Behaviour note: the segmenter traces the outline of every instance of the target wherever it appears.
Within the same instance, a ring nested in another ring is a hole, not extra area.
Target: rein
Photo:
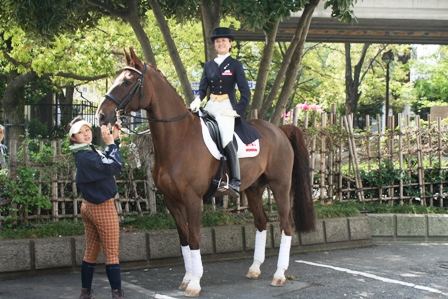
[[[132,67],[127,66],[123,70],[130,70],[140,74],[140,76],[136,83],[124,98],[123,100],[119,100],[109,93],[105,93],[105,98],[113,102],[118,107],[115,109],[116,113],[116,117],[121,123],[126,116],[131,116],[131,114],[126,114],[125,112],[133,100],[136,96],[138,91],[140,90],[140,94],[139,98],[140,102],[143,95],[143,83],[147,68],[147,65],[144,63],[143,71],[142,72]],[[186,117],[192,112],[188,111],[186,113],[180,116],[175,117],[168,119],[158,119],[138,117],[140,119],[144,119],[150,122],[158,122],[167,123],[177,121]],[[132,124],[131,122],[127,124]]]

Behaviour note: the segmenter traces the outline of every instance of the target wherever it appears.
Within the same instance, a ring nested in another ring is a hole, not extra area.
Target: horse
[[[116,79],[99,104],[96,114],[100,125],[115,125],[123,115],[141,109],[146,109],[154,148],[154,158],[153,177],[156,187],[164,195],[164,202],[175,222],[179,236],[185,269],[185,274],[179,287],[187,297],[199,297],[201,289],[200,282],[203,272],[202,258],[200,252],[200,235],[202,211],[202,201],[219,166],[219,162],[208,150],[202,136],[202,129],[199,117],[190,111],[181,97],[158,68],[142,61],[131,47],[128,52],[124,50],[127,65]],[[294,230],[298,232],[309,232],[315,229],[314,205],[311,194],[312,189],[309,168],[309,157],[303,131],[293,125],[278,126],[263,120],[247,120],[261,134],[259,155],[253,157],[240,159],[241,179],[241,190],[246,195],[249,209],[253,215],[256,230],[255,239],[254,259],[245,277],[257,280],[261,274],[260,268],[265,258],[266,233],[268,218],[263,208],[262,195],[268,185],[271,189],[277,205],[281,238],[277,267],[271,283],[272,286],[283,286],[286,280],[285,272],[288,268],[292,234]]]

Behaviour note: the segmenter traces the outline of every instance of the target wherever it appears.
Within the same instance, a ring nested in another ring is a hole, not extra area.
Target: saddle
[[[210,198],[214,196],[221,196],[225,195],[236,196],[230,188],[228,187],[229,177],[226,171],[225,153],[222,145],[220,136],[219,129],[216,119],[205,110],[201,109],[202,115],[199,115],[203,120],[205,124],[209,131],[210,135],[212,139],[215,143],[222,157],[219,160],[219,166],[216,174],[212,179],[210,187],[206,193],[203,198],[206,202]],[[225,176],[227,178],[227,182],[222,182],[222,178]],[[237,145],[235,137],[233,141]]]

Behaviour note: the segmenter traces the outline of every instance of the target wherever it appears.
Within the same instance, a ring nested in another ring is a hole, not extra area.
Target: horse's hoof
[[[194,276],[192,276],[190,281],[187,286],[184,293],[184,296],[189,297],[198,297],[200,293],[201,289],[200,284],[200,277]]]
[[[178,289],[182,290],[186,290],[187,287],[192,278],[192,276],[191,272],[186,272]]]
[[[186,290],[186,289],[188,285],[189,281],[182,281],[182,282],[179,287],[178,289],[181,290]]]
[[[285,277],[274,277],[271,283],[271,286],[279,287],[284,286],[286,279]]]
[[[256,271],[249,269],[248,273],[246,274],[246,278],[251,279],[259,279],[259,278],[261,274],[261,272],[260,271]]]
[[[200,293],[201,289],[191,289],[191,288],[189,289],[187,288],[184,293],[184,296],[189,297],[198,297]]]

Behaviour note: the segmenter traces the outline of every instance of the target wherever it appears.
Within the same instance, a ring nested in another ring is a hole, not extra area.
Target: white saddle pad
[[[260,151],[259,138],[252,143],[248,144],[244,144],[237,134],[235,132],[234,135],[238,144],[238,149],[237,154],[238,158],[254,157],[258,155]],[[202,130],[203,139],[207,147],[212,155],[218,160],[220,161],[221,155],[216,144],[212,139],[209,131],[205,123],[202,118],[200,118]]]

